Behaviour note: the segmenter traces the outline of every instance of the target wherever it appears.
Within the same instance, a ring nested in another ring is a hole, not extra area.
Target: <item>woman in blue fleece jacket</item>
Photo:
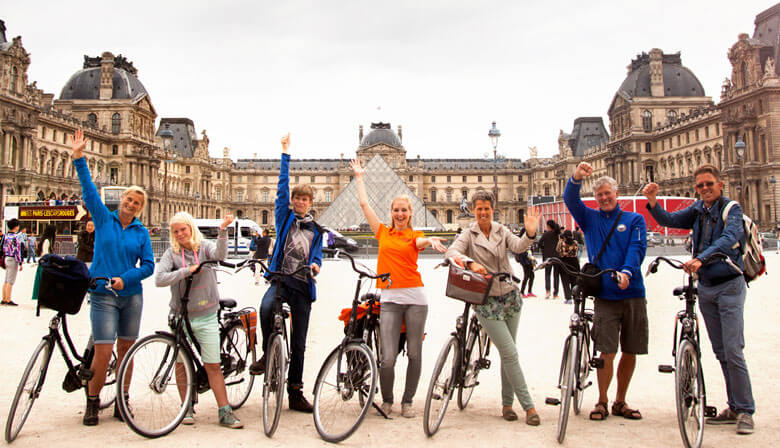
[[[95,227],[94,257],[90,270],[90,276],[111,278],[112,287],[119,296],[114,296],[101,284],[90,296],[90,316],[95,352],[91,367],[94,375],[88,386],[87,406],[83,419],[83,425],[93,426],[98,424],[99,394],[104,384],[107,369],[114,343],[118,335],[117,348],[118,365],[138,336],[143,301],[141,281],[154,272],[154,259],[148,230],[137,217],[143,210],[146,200],[144,189],[135,186],[127,188],[121,198],[121,202],[117,210],[110,212],[102,202],[98,191],[92,180],[83,152],[87,142],[82,130],[77,130],[72,140],[73,160],[82,189],[83,200],[92,217]],[[114,417],[122,419],[115,406]]]

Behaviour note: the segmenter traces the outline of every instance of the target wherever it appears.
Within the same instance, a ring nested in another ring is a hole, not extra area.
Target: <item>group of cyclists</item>
[[[422,345],[429,306],[417,262],[419,253],[429,246],[454,262],[476,273],[512,272],[510,253],[525,254],[539,233],[540,213],[533,207],[524,216],[524,232],[519,236],[494,220],[495,199],[489,191],[477,191],[470,200],[475,218],[446,248],[444,238],[426,236],[412,227],[412,200],[406,195],[395,196],[390,205],[390,223],[383,223],[369,203],[364,180],[366,172],[358,160],[351,161],[360,206],[378,243],[377,272],[390,274],[390,282],[377,280],[377,289],[381,292],[379,377],[383,414],[415,418],[413,403],[421,375]],[[222,222],[217,242],[205,240],[188,212],[177,213],[170,221],[170,246],[156,265],[148,231],[138,218],[148,201],[143,189],[134,185],[124,191],[119,208],[111,213],[101,201],[82,153],[88,141],[79,129],[72,139],[73,161],[82,188],[83,200],[94,222],[94,247],[90,276],[111,278],[110,293],[102,282],[90,295],[90,320],[95,346],[83,425],[98,425],[99,395],[115,343],[118,364],[138,337],[143,304],[142,280],[154,274],[156,286],[171,286],[171,311],[180,307],[181,284],[203,261],[224,259],[227,254],[226,230],[234,218],[228,214]],[[603,278],[595,300],[593,337],[604,366],[597,369],[599,397],[589,419],[602,421],[610,415],[607,392],[612,379],[616,353],[622,351],[617,367],[617,388],[610,414],[630,419],[642,419],[640,410],[629,407],[625,398],[636,364],[636,355],[648,353],[647,301],[640,267],[646,251],[646,222],[640,214],[619,209],[617,183],[606,175],[592,183],[599,209],[587,208],[580,198],[581,180],[594,172],[585,161],[578,166],[566,185],[564,201],[581,229],[591,264],[619,271],[616,279]],[[706,421],[712,424],[736,424],[739,435],[752,433],[755,407],[743,352],[745,283],[738,269],[742,267],[739,245],[745,243],[740,205],[731,207],[725,220],[720,216],[724,206],[719,170],[705,164],[695,171],[696,189],[702,198],[686,209],[672,213],[664,211],[655,199],[659,187],[652,182],[644,189],[651,215],[662,225],[692,229],[693,258],[685,263],[688,272],[698,272],[700,305],[712,346],[723,372],[729,406],[719,415]],[[291,322],[289,378],[287,388],[290,409],[312,413],[312,406],[303,393],[303,365],[312,304],[317,298],[315,277],[321,271],[323,229],[312,217],[313,189],[305,183],[290,188],[290,134],[281,139],[282,153],[275,208],[276,235],[268,269],[298,275],[286,277],[265,292],[260,307],[263,353],[273,326],[272,308],[278,287],[290,309]],[[526,425],[539,426],[540,418],[523,376],[516,338],[525,295],[509,282],[494,282],[485,303],[474,307],[477,318],[499,351],[501,363],[501,415],[507,422],[519,419],[512,405],[516,398],[524,411]],[[216,274],[206,269],[195,277],[187,310],[218,407],[219,424],[233,429],[244,426],[227,402],[219,358],[220,354],[217,314],[219,298]],[[400,409],[394,408],[395,364],[402,325],[405,329],[408,361]],[[726,253],[730,260],[702,266],[702,260],[715,252]],[[249,368],[253,375],[263,375],[266,361],[264,355]],[[576,260],[577,245],[566,248],[573,235],[564,235],[564,254]],[[195,423],[194,409],[188,409],[184,424]],[[115,406],[114,418],[123,419]]]

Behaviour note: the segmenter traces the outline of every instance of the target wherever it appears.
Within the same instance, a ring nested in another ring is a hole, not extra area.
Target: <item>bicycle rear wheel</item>
[[[119,411],[125,422],[133,431],[145,437],[152,438],[163,436],[171,432],[180,424],[193,400],[193,393],[196,381],[192,359],[187,351],[181,347],[176,348],[176,341],[172,336],[155,334],[138,340],[129,350],[121,363],[117,374]]]
[[[255,377],[249,373],[249,367],[256,359],[255,346],[249,343],[247,331],[239,321],[228,329],[222,341],[222,368],[225,380],[228,402],[233,409],[238,409],[244,404],[250,395]]]
[[[286,382],[286,378],[287,362],[284,343],[282,336],[277,333],[272,338],[268,345],[268,349],[266,353],[266,368],[264,377],[263,396],[263,425],[266,436],[271,437],[277,428],[281,412],[283,401],[284,386]]]
[[[313,415],[316,429],[321,437],[328,442],[339,442],[351,436],[360,425],[373,402],[377,380],[377,366],[373,353],[363,343],[348,343],[340,352],[340,347],[335,348],[326,359],[318,374],[314,389]]]
[[[470,332],[466,348],[466,358],[468,361],[462,384],[459,385],[458,392],[458,407],[462,410],[466,408],[477,385],[477,378],[481,369],[481,361],[485,356],[489,342],[485,330],[480,327],[479,332]]]
[[[5,439],[8,444],[14,441],[25,422],[35,401],[39,395],[45,380],[45,374],[51,357],[52,347],[53,344],[47,339],[43,339],[38,345],[34,351],[23,373],[12,402],[11,405],[5,427]]]
[[[575,378],[577,370],[577,365],[578,355],[577,351],[578,347],[578,337],[575,335],[570,335],[567,340],[565,345],[561,368],[560,385],[561,396],[557,432],[557,439],[560,444],[564,442],[573,392],[576,387],[575,382]]]
[[[457,369],[460,368],[459,343],[455,336],[451,336],[447,341],[440,352],[433,371],[426,397],[423,420],[423,427],[425,434],[429,437],[433,436],[438,430],[446,412],[448,404],[451,398],[456,385]]]
[[[704,409],[703,376],[695,345],[687,339],[683,339],[678,348],[675,363],[675,392],[678,422],[682,439],[685,446],[691,448],[700,448],[703,439]]]
[[[99,404],[100,409],[105,409],[114,404],[116,396],[116,385],[117,371],[119,367],[116,354],[113,350],[111,356],[107,369],[104,386],[100,392],[100,397]],[[88,390],[85,387],[85,392]]]
[[[580,337],[578,341],[578,351],[579,355],[576,361],[576,381],[575,381],[572,395],[573,401],[573,410],[576,416],[580,414],[583,400],[584,388],[591,370],[590,361],[590,337],[587,329]]]

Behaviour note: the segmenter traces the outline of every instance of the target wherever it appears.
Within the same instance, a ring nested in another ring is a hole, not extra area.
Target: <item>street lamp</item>
[[[736,142],[734,146],[740,166],[740,204],[745,211],[747,210],[744,196],[745,192],[744,177],[744,158],[746,146],[745,142],[742,139],[739,135]]]
[[[777,232],[777,204],[775,194],[776,180],[774,175],[770,175],[769,182],[771,186],[773,202],[772,206],[773,214],[773,231]]]
[[[494,159],[493,164],[493,178],[494,186],[493,190],[495,202],[494,216],[493,220],[498,221],[498,214],[499,216],[498,207],[498,198],[497,175],[497,149],[498,139],[501,135],[500,131],[496,127],[496,122],[492,121],[492,126],[488,133],[493,150]]]
[[[165,127],[159,134],[163,141],[164,158],[163,161],[165,165],[164,168],[164,191],[163,216],[162,231],[166,233],[168,220],[168,163],[172,162],[175,159],[169,159],[169,154],[174,134],[169,128],[169,124],[165,122]]]

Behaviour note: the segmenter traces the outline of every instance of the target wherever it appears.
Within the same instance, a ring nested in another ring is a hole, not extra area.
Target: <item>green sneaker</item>
[[[219,411],[219,424],[226,427],[230,428],[235,429],[243,428],[243,424],[236,416],[233,412],[229,405],[224,407],[228,409],[220,408]]]
[[[190,407],[186,413],[182,421],[182,424],[187,425],[194,425],[195,423],[194,415],[194,411],[192,407]]]

